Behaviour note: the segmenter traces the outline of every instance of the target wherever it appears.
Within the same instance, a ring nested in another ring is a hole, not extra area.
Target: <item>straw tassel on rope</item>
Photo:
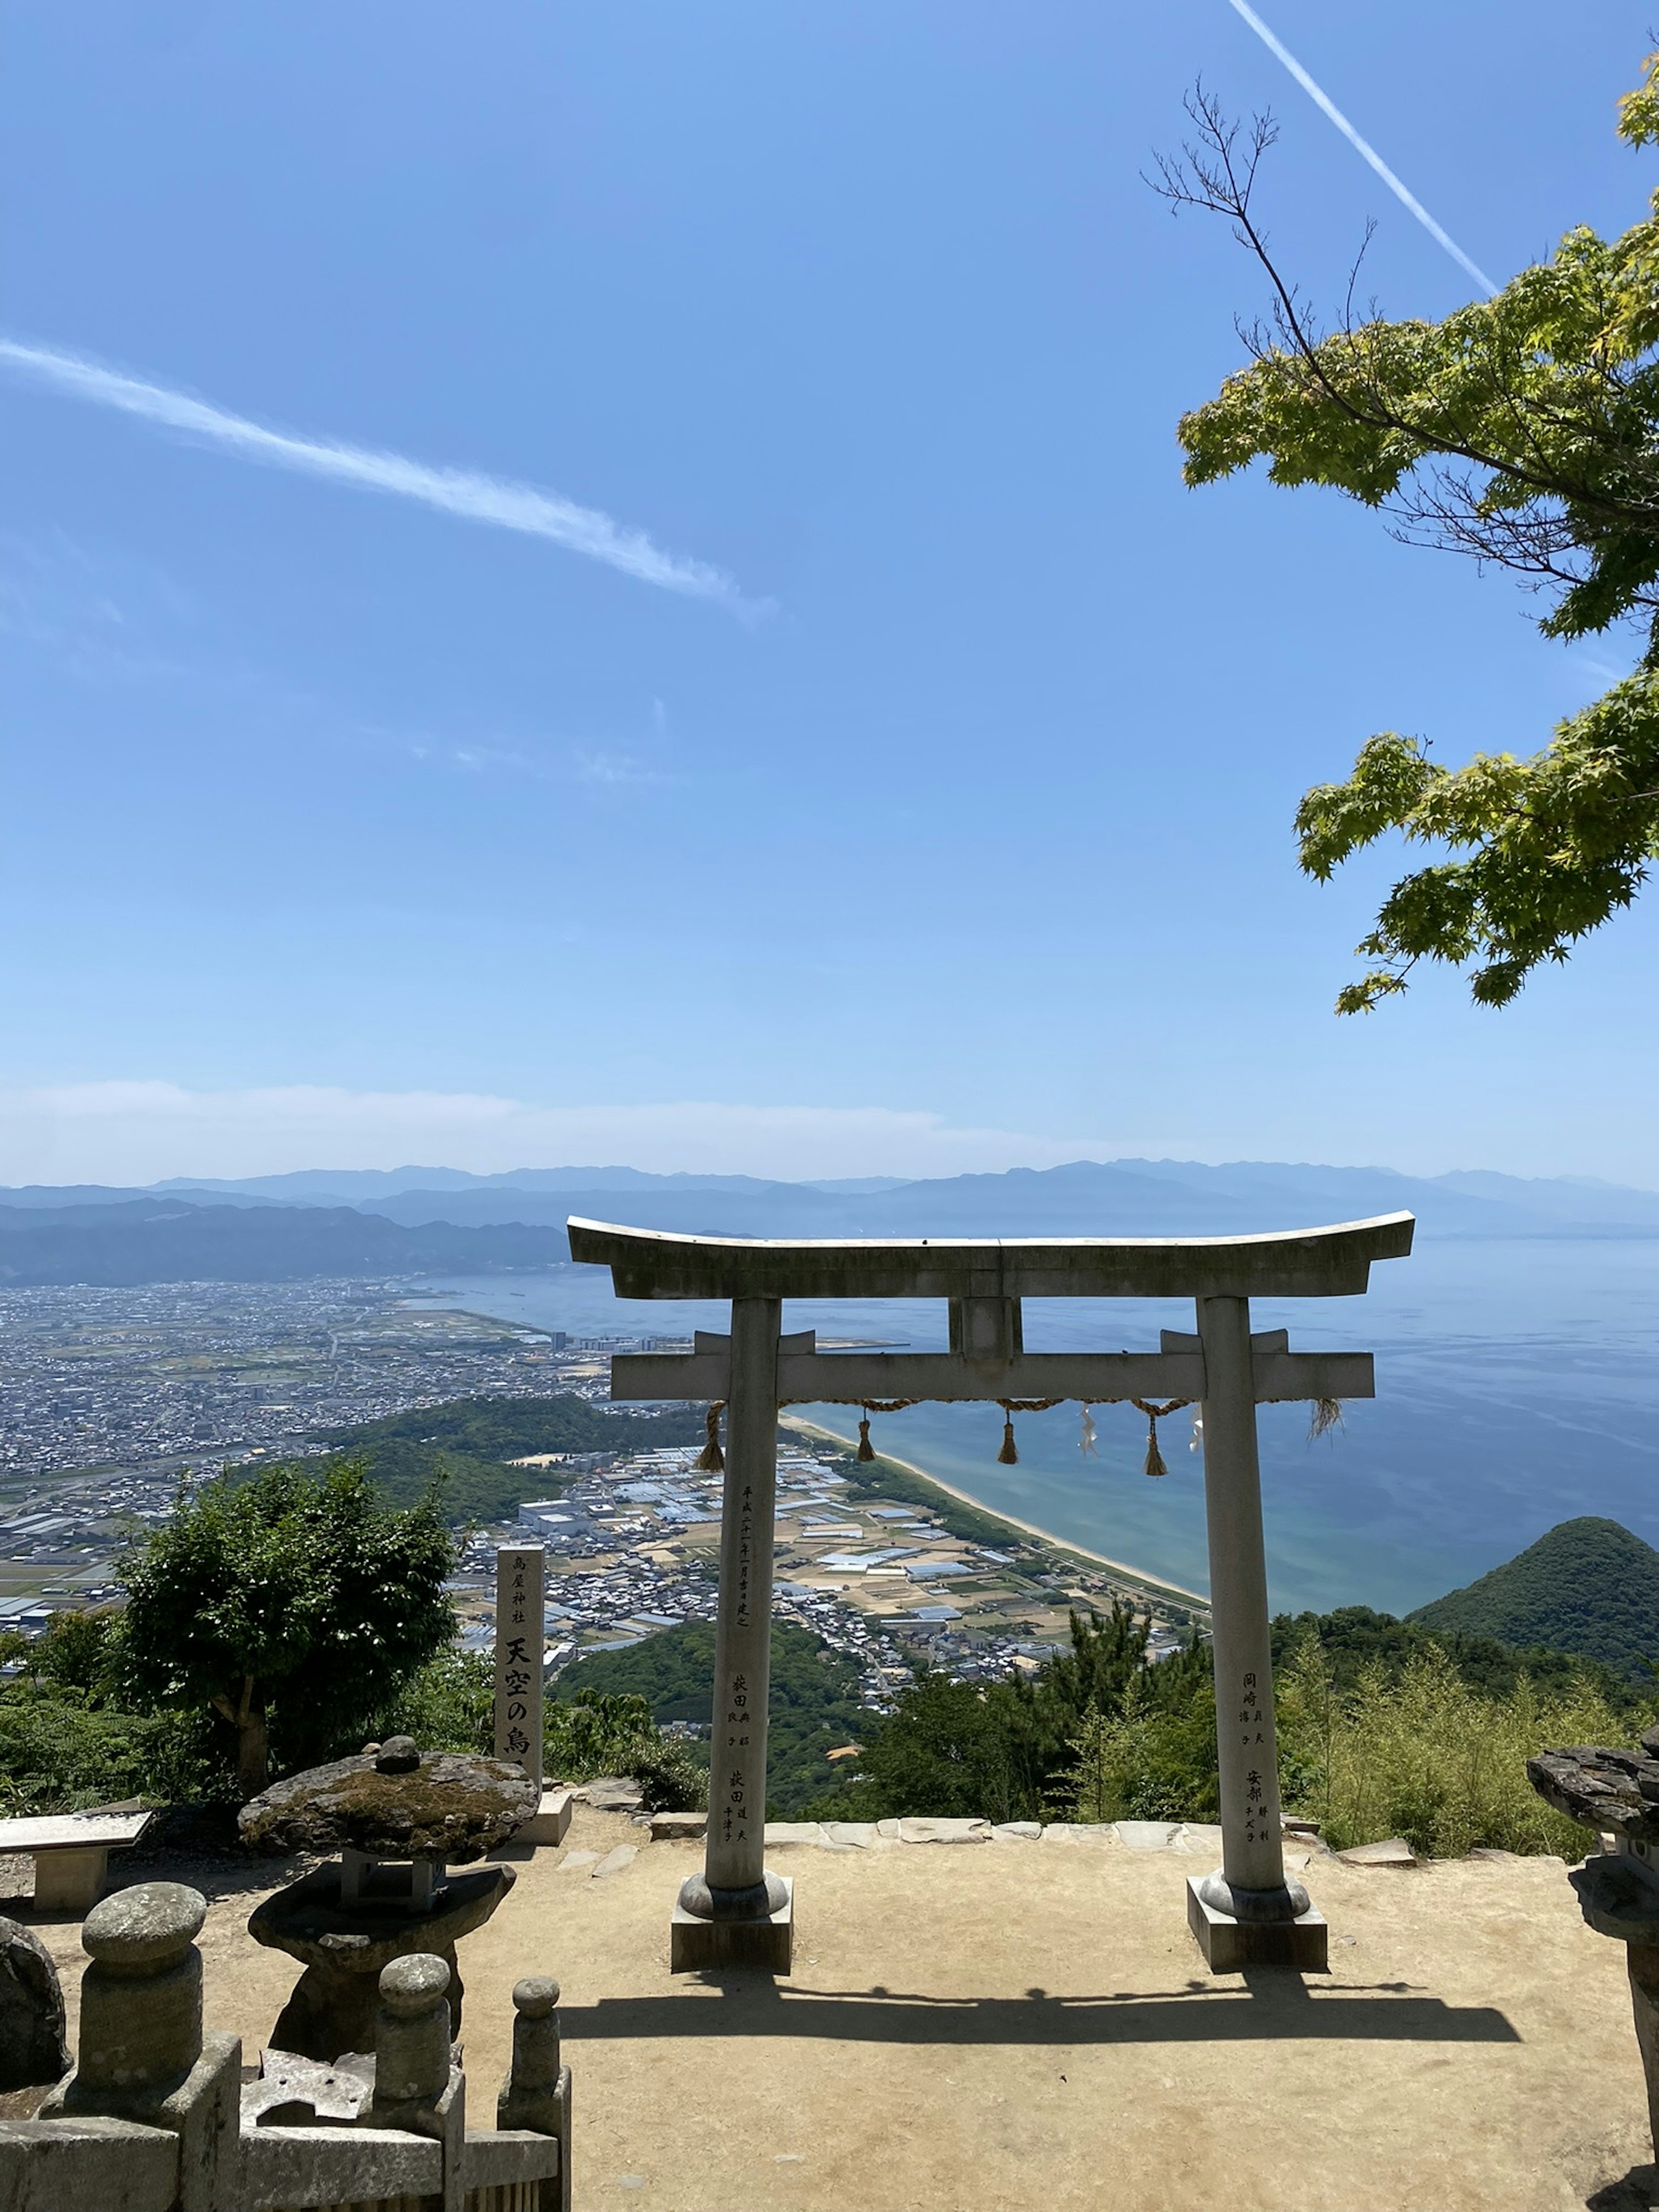
[[[1062,1402],[1060,1399],[1031,1400],[997,1400],[1005,1413],[1004,1435],[1001,1446],[997,1455],[999,1464],[1017,1464],[1018,1455],[1014,1436],[1012,1414],[1017,1412],[1033,1412],[1045,1410]]]
[[[720,1440],[720,1419],[726,1401],[715,1401],[708,1407],[706,1415],[706,1443],[695,1464],[696,1471],[706,1473],[723,1473],[726,1466]]]
[[[1149,1423],[1147,1450],[1143,1471],[1147,1477],[1163,1477],[1169,1472],[1158,1445],[1157,1423],[1162,1418],[1189,1405],[1194,1401],[1173,1400],[1157,1405],[1136,1397],[1130,1401],[1135,1407],[1147,1415]]]
[[[921,1401],[915,1400],[896,1400],[886,1401],[860,1401],[862,1416],[859,1423],[860,1441],[855,1455],[857,1462],[872,1462],[877,1457],[870,1441],[870,1416],[875,1413],[890,1413],[903,1410]]]

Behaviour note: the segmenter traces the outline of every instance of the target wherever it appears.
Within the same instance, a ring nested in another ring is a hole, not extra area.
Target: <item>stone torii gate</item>
[[[573,1260],[610,1266],[619,1297],[731,1300],[730,1336],[697,1331],[691,1353],[617,1355],[611,1363],[613,1401],[722,1400],[728,1404],[705,1871],[684,1883],[671,1930],[672,1971],[746,1962],[787,1973],[793,1944],[793,1884],[763,1868],[777,1412],[789,1403],[1039,1399],[1103,1402],[1160,1396],[1201,1402],[1223,1850],[1221,1869],[1188,1884],[1188,1923],[1215,1972],[1256,1964],[1326,1966],[1327,1926],[1284,1869],[1255,1414],[1257,1403],[1374,1395],[1371,1354],[1292,1352],[1285,1330],[1251,1334],[1249,1300],[1363,1294],[1372,1261],[1409,1253],[1414,1218],[1405,1212],[1320,1229],[1228,1238],[810,1241],[747,1240],[655,1232],[572,1218],[568,1224]],[[1197,1333],[1163,1332],[1158,1352],[1026,1354],[1022,1341],[1024,1297],[1194,1297]],[[813,1332],[781,1334],[784,1298],[818,1300],[893,1297],[949,1301],[948,1352],[817,1352]]]

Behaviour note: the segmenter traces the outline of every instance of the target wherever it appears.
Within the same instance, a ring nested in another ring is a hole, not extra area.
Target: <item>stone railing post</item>
[[[94,1907],[84,1923],[82,1941],[93,1962],[83,1974],[76,2095],[80,2110],[91,2111],[94,2098],[104,2109],[163,2098],[182,2083],[200,2057],[203,2046],[203,1966],[195,1940],[206,1917],[205,1899],[182,1885],[158,1881],[119,1891]]]
[[[558,2005],[561,1984],[550,1976],[532,1976],[520,1980],[513,1990],[515,2016],[511,2065],[497,2100],[497,2131],[528,2130],[557,2138],[560,2147],[558,2212],[571,2212],[571,2082],[569,2068],[562,2063]]]
[[[81,1941],[93,1960],[82,1978],[77,2067],[42,2106],[42,2119],[102,2117],[135,2121],[178,2136],[179,2212],[228,2212],[234,2203],[239,2142],[240,2039],[203,2032],[202,1959],[194,1942],[208,1910],[201,1894],[179,1884],[156,1881],[118,1891],[93,1908],[83,1925]]]
[[[451,2063],[450,2011],[447,1998],[451,1973],[445,1961],[434,1954],[413,1953],[385,1966],[379,1978],[380,2004],[375,2023],[375,2110],[423,2105],[434,2108],[448,2088]]]
[[[390,1962],[379,1975],[380,2005],[375,2021],[375,2084],[368,2124],[436,2137],[443,2146],[443,2212],[461,2212],[465,2149],[465,2080],[452,2063],[449,1991],[451,1975],[447,1961],[433,1954],[410,1954]]]

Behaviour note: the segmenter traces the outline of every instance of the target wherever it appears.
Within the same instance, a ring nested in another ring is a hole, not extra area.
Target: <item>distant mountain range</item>
[[[228,1182],[176,1181],[143,1190],[88,1186],[0,1188],[0,1285],[123,1284],[182,1280],[284,1280],[320,1276],[482,1273],[547,1266],[568,1257],[562,1224],[571,1213],[684,1232],[765,1237],[1218,1235],[1296,1228],[1409,1209],[1426,1237],[1470,1239],[1659,1237],[1659,1194],[1583,1179],[1527,1180],[1475,1170],[1417,1179],[1386,1170],[1263,1163],[1224,1164],[1129,1160],[910,1182],[888,1177],[793,1184],[737,1176],[654,1175],[625,1167],[524,1170],[484,1177],[443,1168],[306,1172]]]

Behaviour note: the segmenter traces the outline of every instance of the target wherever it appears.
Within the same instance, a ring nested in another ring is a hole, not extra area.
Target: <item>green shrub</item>
[[[1047,1808],[1048,1817],[1081,1822],[1109,1822],[1122,1819],[1163,1820],[1213,1820],[1218,1808],[1213,1688],[1196,1683],[1184,1705],[1161,1699],[1153,1683],[1144,1675],[1131,1681],[1115,1715],[1091,1706],[1071,1747],[1077,1762],[1060,1778],[1058,1792]]]
[[[153,1802],[229,1801],[236,1796],[230,1741],[204,1714],[170,1711],[137,1714],[112,1706],[93,1706],[83,1692],[50,1682],[26,1680],[10,1685],[0,1697],[0,1808],[10,1814],[58,1813],[137,1796]]]
[[[465,1652],[451,1647],[428,1662],[410,1677],[378,1717],[372,1733],[382,1740],[395,1734],[412,1736],[422,1751],[488,1753],[493,1750],[495,1679],[494,1661],[489,1654]]]
[[[628,1776],[638,1780],[653,1810],[698,1810],[708,1802],[708,1776],[689,1746],[656,1729],[646,1698],[637,1695],[599,1693],[579,1704],[554,1703],[546,1707],[544,1735],[544,1771],[566,1780],[581,1780],[601,1775]]]
[[[1528,1783],[1527,1757],[1553,1745],[1630,1741],[1632,1727],[1588,1679],[1541,1696],[1524,1675],[1505,1698],[1487,1698],[1471,1687],[1446,1652],[1432,1645],[1390,1677],[1378,1663],[1363,1669],[1355,1687],[1345,1693],[1334,1687],[1320,1648],[1310,1640],[1296,1653],[1279,1686],[1281,1762],[1288,1807],[1318,1820],[1328,1840],[1340,1849],[1399,1834],[1425,1856],[1459,1856],[1481,1845],[1579,1859],[1587,1847],[1585,1832],[1548,1808]]]

